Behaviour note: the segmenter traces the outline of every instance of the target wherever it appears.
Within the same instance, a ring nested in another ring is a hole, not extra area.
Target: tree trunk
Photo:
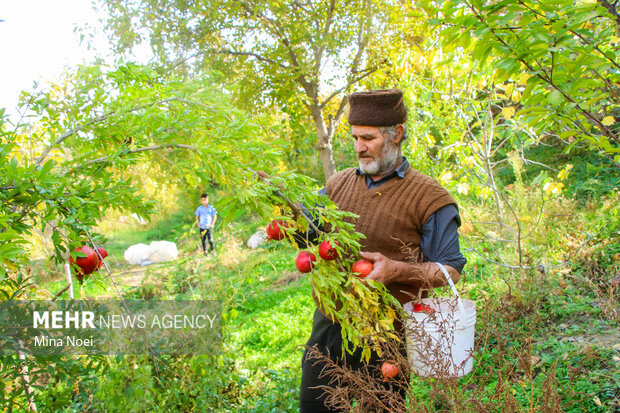
[[[599,3],[606,8],[609,12],[614,18],[620,29],[620,14],[616,9],[616,5],[619,3],[615,2],[613,5],[607,0],[599,0]]]
[[[317,132],[317,137],[318,143],[317,147],[319,151],[320,159],[323,168],[324,176],[326,180],[331,176],[336,173],[336,169],[333,158],[332,147],[332,141],[335,128],[328,128],[323,117],[323,114],[321,110],[317,105],[313,105],[310,109],[315,124],[315,128]]]
[[[326,180],[331,176],[337,172],[333,159],[332,146],[332,136],[325,136],[323,137],[319,136],[319,151],[321,163],[323,167],[324,176]],[[323,146],[321,146],[323,141],[328,142]]]

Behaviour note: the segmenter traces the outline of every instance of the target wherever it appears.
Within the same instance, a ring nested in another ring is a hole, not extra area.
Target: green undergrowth
[[[126,289],[124,295],[126,299],[172,299],[219,300],[223,306],[223,351],[222,355],[206,356],[164,357],[156,362],[146,356],[136,357],[109,357],[108,371],[96,385],[83,386],[85,397],[91,397],[87,408],[97,411],[241,411],[265,412],[297,410],[302,349],[309,335],[314,304],[311,297],[308,279],[294,270],[295,249],[285,243],[273,243],[256,250],[248,250],[241,241],[255,230],[257,223],[245,225],[219,234],[218,256],[208,258],[190,251],[174,262],[146,267],[146,274],[140,286]],[[70,391],[71,385],[53,387],[60,393]],[[74,403],[75,411],[84,408],[83,399]]]
[[[106,357],[102,367],[78,378],[48,378],[49,382],[35,394],[40,411],[107,411],[297,412],[303,347],[310,333],[314,306],[307,277],[294,270],[295,249],[285,242],[272,242],[254,250],[247,249],[244,242],[262,224],[248,219],[233,226],[222,226],[216,234],[218,257],[203,257],[191,244],[197,236],[180,224],[169,224],[163,228],[187,233],[187,241],[181,241],[181,257],[174,262],[145,267],[145,276],[137,287],[122,287],[126,299],[162,299],[220,300],[223,308],[223,353],[210,356],[164,356],[155,360],[148,356]],[[620,395],[618,291],[616,279],[619,273],[614,229],[607,229],[603,241],[590,244],[570,264],[544,271],[501,268],[473,254],[468,255],[469,262],[458,286],[463,296],[476,301],[477,311],[475,367],[471,374],[449,385],[432,379],[412,378],[412,403],[419,406],[418,411],[447,411],[458,402],[467,407],[463,411],[475,411],[481,404],[490,411],[504,411],[502,406],[514,406],[514,411],[611,412],[617,406]],[[127,244],[148,241],[153,233],[133,234],[108,234],[108,243],[125,242],[122,247],[110,246],[109,251],[120,251]],[[108,285],[96,276],[84,285],[84,295],[90,298],[109,294]],[[81,357],[75,363],[85,365],[89,358]],[[46,288],[61,288],[59,282]],[[449,296],[449,289],[440,292]]]

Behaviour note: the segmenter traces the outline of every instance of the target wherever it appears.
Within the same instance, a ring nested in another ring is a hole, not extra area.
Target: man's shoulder
[[[419,171],[409,167],[406,173],[405,172],[404,180],[408,182],[413,185],[430,186],[436,188],[442,188],[445,192],[445,188],[435,179]]]
[[[429,216],[437,210],[447,205],[452,204],[456,206],[458,205],[448,190],[443,187],[437,180],[414,169],[410,168],[403,179],[407,182],[409,193],[414,194],[417,199],[417,207],[423,216],[421,222],[426,222]]]
[[[346,178],[356,174],[357,168],[353,167],[351,167],[342,170],[336,173],[329,178],[328,179],[326,183],[326,186],[331,185],[342,180],[342,179],[346,179]]]

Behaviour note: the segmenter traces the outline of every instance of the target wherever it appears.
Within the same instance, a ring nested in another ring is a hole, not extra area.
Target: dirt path
[[[143,279],[146,274],[147,267],[141,267],[133,266],[125,269],[125,271],[119,273],[114,276],[117,284],[128,287],[136,287],[140,286]]]
[[[138,287],[142,284],[142,281],[146,275],[147,267],[128,265],[120,268],[115,266],[112,275],[118,287],[121,291],[125,291],[129,288]],[[99,299],[115,299],[119,298],[113,288],[110,288],[106,294],[98,294],[96,298]],[[105,278],[108,285],[113,286],[106,274]]]

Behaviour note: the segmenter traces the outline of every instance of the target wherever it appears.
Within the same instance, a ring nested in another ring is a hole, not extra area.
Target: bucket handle
[[[443,273],[447,280],[451,288],[453,293],[456,297],[457,299],[457,303],[459,307],[461,312],[461,316],[464,321],[465,317],[465,309],[459,294],[451,278],[451,277],[446,269],[442,263],[436,262],[435,264],[438,266]]]

